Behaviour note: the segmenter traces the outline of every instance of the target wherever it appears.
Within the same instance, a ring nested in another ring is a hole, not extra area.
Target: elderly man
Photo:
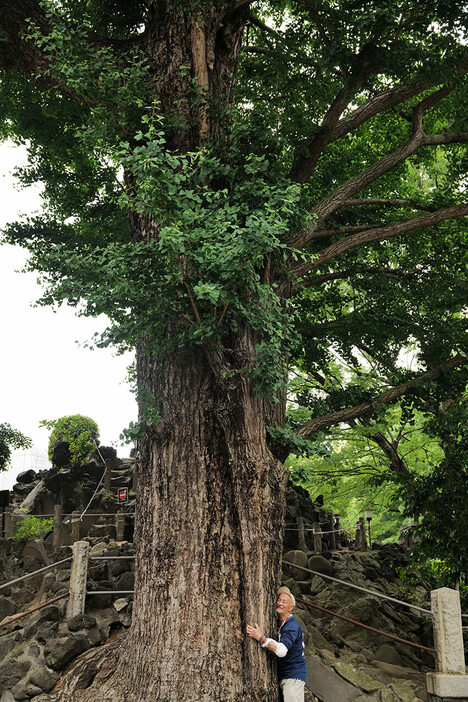
[[[247,634],[258,641],[262,647],[274,652],[278,658],[278,675],[280,687],[282,691],[284,702],[304,702],[304,690],[307,673],[304,652],[304,636],[301,626],[292,613],[295,606],[295,599],[288,587],[281,587],[278,592],[278,598],[276,604],[276,610],[278,618],[278,631],[277,640],[265,637],[256,623],[254,627],[247,624]]]

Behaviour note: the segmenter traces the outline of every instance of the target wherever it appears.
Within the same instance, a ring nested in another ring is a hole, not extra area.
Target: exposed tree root
[[[130,702],[131,698],[125,689],[125,677],[124,670],[118,670],[119,652],[125,643],[126,633],[110,638],[104,645],[90,650],[78,656],[50,693],[41,695],[35,698],[37,702]]]

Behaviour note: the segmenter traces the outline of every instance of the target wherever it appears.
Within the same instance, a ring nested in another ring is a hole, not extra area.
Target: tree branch
[[[468,133],[425,135],[422,129],[422,120],[425,111],[444,98],[447,94],[448,88],[444,87],[424,99],[414,107],[413,112],[411,138],[397,149],[391,152],[364,171],[344,183],[317,205],[311,213],[316,216],[313,225],[294,236],[287,244],[294,248],[301,248],[313,237],[313,233],[320,223],[341,207],[341,203],[349,199],[358,192],[404,161],[422,146],[456,143],[468,141]]]
[[[425,226],[432,226],[448,219],[463,217],[468,215],[468,203],[463,203],[436,212],[430,213],[401,222],[392,224],[386,227],[364,230],[332,244],[323,250],[316,259],[307,261],[292,269],[292,273],[297,277],[301,276],[352,248],[384,239]]]
[[[434,211],[434,206],[420,203],[416,202],[418,201],[393,198],[359,198],[355,199],[351,199],[345,200],[340,204],[340,208],[370,205],[387,205],[427,211]]]
[[[385,405],[393,402],[400,397],[414,390],[419,384],[428,380],[436,380],[445,373],[468,363],[468,358],[459,354],[451,359],[408,381],[392,388],[378,395],[374,400],[354,406],[354,407],[330,413],[321,417],[311,419],[304,423],[296,432],[300,437],[307,438],[317,432],[343,422],[348,422],[356,418],[367,416],[375,412],[376,405]]]
[[[297,158],[293,166],[290,177],[297,182],[305,182],[310,176],[321,155],[328,144],[332,143],[346,135],[373,117],[388,109],[398,105],[434,86],[434,81],[417,79],[400,88],[396,88],[385,91],[369,99],[366,103],[355,110],[348,116],[340,120],[336,120],[334,124],[329,120],[325,123],[325,117],[318,133],[314,135],[313,139],[306,145],[307,157]],[[457,68],[458,73],[462,76],[468,71],[468,60],[464,60]],[[452,86],[443,87],[446,95],[453,90]],[[362,81],[355,89],[353,94],[361,87]],[[367,77],[371,75],[375,71],[368,71]]]
[[[278,31],[269,26],[263,22],[257,17],[251,13],[250,13],[249,17],[249,21],[255,26],[260,29],[276,37],[280,37],[282,35]]]
[[[415,277],[416,273],[412,272],[402,271],[397,269],[373,267],[369,267],[364,270],[347,270],[339,272],[334,272],[313,276],[298,284],[297,288],[293,288],[293,293],[296,289],[298,290],[304,288],[316,286],[328,281],[348,279],[356,275],[367,275],[380,274],[392,276],[397,278],[412,279]]]

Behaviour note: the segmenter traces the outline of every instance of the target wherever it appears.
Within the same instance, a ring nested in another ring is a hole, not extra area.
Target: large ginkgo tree
[[[369,415],[422,383],[459,373],[466,361],[462,351],[463,294],[462,287],[466,173],[465,75],[468,68],[464,3],[402,0],[206,0],[0,0],[0,44],[2,135],[28,144],[30,160],[21,180],[44,183],[44,216],[11,224],[4,237],[30,249],[30,267],[40,272],[46,287],[42,303],[75,305],[82,315],[108,314],[110,326],[98,343],[136,349],[139,423],[130,430],[138,439],[135,597],[131,630],[81,661],[81,675],[72,673],[53,698],[121,702],[260,701],[278,699],[274,663],[244,632],[248,622],[271,628],[279,573],[287,472],[282,463],[294,443],[309,441],[309,450],[320,449],[320,433],[335,423]],[[306,416],[302,427],[285,424],[286,384],[294,366],[326,383],[332,374],[336,349],[347,359],[368,349],[375,360],[375,379],[391,377],[391,386],[372,387],[372,396],[355,398],[344,377],[341,401],[322,416]],[[400,350],[411,342],[418,352],[419,370],[405,375],[397,363]]]

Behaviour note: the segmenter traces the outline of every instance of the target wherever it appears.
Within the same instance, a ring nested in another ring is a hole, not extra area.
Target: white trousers
[[[304,702],[304,696],[305,682],[301,680],[290,678],[292,679],[284,679],[279,682],[282,691],[284,702]]]

